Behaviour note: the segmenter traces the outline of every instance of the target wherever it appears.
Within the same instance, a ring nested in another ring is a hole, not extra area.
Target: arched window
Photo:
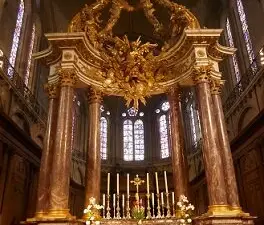
[[[14,30],[12,45],[10,54],[9,61],[12,67],[15,67],[16,59],[17,57],[17,53],[19,45],[21,32],[22,27],[23,23],[24,11],[25,10],[24,1],[22,0],[20,0],[17,17],[15,31]],[[13,70],[12,68],[8,68],[8,75],[11,79],[13,75]]]
[[[144,124],[143,120],[139,118],[144,116],[143,112],[138,113],[138,111],[133,107],[129,109],[128,108],[127,113],[122,113],[123,118],[124,117],[128,117],[124,120],[123,125],[123,151],[124,161],[134,161],[132,160],[139,161],[144,160],[145,151],[144,134]]]
[[[28,58],[26,70],[25,79],[25,85],[28,86],[29,81],[30,77],[30,73],[32,68],[32,55],[34,47],[35,40],[35,36],[36,32],[35,24],[33,24],[32,30],[30,43],[29,48]]]
[[[229,18],[227,18],[226,23],[226,32],[228,44],[229,46],[234,48],[235,47],[234,42],[234,41],[233,37],[230,23]],[[241,77],[240,71],[239,69],[237,57],[236,52],[232,57],[232,62],[234,70],[234,71],[236,82],[237,84],[240,81]]]
[[[241,0],[236,0],[237,8],[238,13],[243,35],[246,48],[248,55],[249,61],[251,65],[251,68],[253,72],[257,72],[255,71],[257,70],[256,63],[253,63],[255,58],[254,52],[253,50],[252,43],[248,27],[248,25],[247,21],[246,16],[243,5]]]
[[[101,159],[103,160],[107,160],[108,156],[108,122],[108,118],[110,114],[110,111],[106,111],[102,105],[101,107],[101,111],[100,128],[100,141],[101,139],[100,145]]]
[[[158,107],[155,112],[160,115],[158,120],[159,126],[160,145],[160,155],[161,159],[168,158],[170,155],[169,134],[170,136],[170,121],[169,112],[170,106],[168,101],[166,101],[162,103],[160,109]]]

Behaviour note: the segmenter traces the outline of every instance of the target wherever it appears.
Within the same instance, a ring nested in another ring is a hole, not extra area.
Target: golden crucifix
[[[133,183],[136,187],[136,192],[135,196],[136,200],[139,200],[139,196],[138,192],[139,190],[139,186],[145,182],[145,181],[138,177],[138,173],[135,178],[133,178],[135,179],[129,182]]]

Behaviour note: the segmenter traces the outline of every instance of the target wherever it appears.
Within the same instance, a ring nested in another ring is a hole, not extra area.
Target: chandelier
[[[185,7],[172,2],[169,0],[154,0],[154,2],[162,7],[166,8],[169,14],[169,21],[166,25],[159,21],[155,15],[155,10],[151,0],[140,0],[137,6],[130,5],[126,0],[97,0],[91,5],[86,5],[80,12],[76,14],[69,26],[69,32],[85,32],[90,42],[93,46],[100,53],[102,60],[99,71],[95,74],[103,80],[102,91],[106,94],[113,94],[125,97],[127,107],[131,105],[137,109],[140,101],[144,104],[146,103],[145,97],[148,97],[153,90],[161,88],[160,83],[168,75],[167,64],[166,60],[161,60],[163,54],[175,44],[185,28],[199,28],[199,24],[196,18]],[[131,13],[139,10],[143,10],[145,16],[153,27],[154,36],[164,41],[162,47],[156,43],[142,43],[140,36],[136,41],[130,41],[126,35],[122,36],[114,35],[113,28],[120,18],[121,12],[124,11]],[[110,5],[109,17],[106,22],[101,19],[102,11],[109,8]]]

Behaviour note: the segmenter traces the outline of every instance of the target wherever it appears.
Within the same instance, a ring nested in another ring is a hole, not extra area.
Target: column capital
[[[48,94],[48,98],[51,99],[58,98],[58,85],[56,84],[50,84],[48,83],[44,85],[44,89],[47,94]]]
[[[192,77],[195,84],[204,83],[209,83],[210,81],[210,74],[212,70],[212,66],[210,63],[209,65],[197,66],[196,65],[193,69],[193,75]]]
[[[69,86],[73,87],[76,83],[77,81],[77,77],[75,69],[71,68],[66,69],[60,68],[58,71],[60,85],[63,86]]]
[[[87,87],[87,99],[89,103],[99,103],[99,105],[102,101],[102,95],[103,95],[101,91],[93,87],[89,87],[88,89]]]
[[[214,95],[220,95],[222,90],[222,88],[224,84],[225,81],[224,80],[216,79],[212,79],[210,82],[211,90],[211,94]]]

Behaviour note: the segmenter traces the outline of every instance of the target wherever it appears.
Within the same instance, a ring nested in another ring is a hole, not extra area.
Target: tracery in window
[[[108,123],[106,118],[102,116],[100,122],[101,127],[99,128],[101,129],[100,136],[101,144],[100,149],[101,147],[100,153],[101,151],[101,159],[106,160],[107,160],[107,135]]]
[[[128,109],[126,113],[122,113],[122,117],[126,117],[126,118],[123,123],[123,147],[124,161],[134,161],[132,160],[139,161],[144,160],[145,149],[144,136],[144,123],[142,119],[138,119],[143,117],[145,113],[141,112],[140,112],[132,107],[132,108]]]
[[[238,63],[236,52],[232,57],[232,61],[235,74],[235,78],[237,83],[240,81],[241,77],[239,68]],[[234,48],[235,47],[234,45],[234,41],[231,29],[229,18],[227,18],[226,22],[226,26],[227,38],[229,46]]]
[[[135,159],[137,161],[144,160],[144,125],[142,120],[139,119],[135,121],[134,126],[134,137]]]
[[[170,121],[169,112],[170,106],[168,101],[166,101],[162,103],[160,109],[156,109],[155,111],[157,114],[161,113],[161,114],[158,119],[159,130],[160,142],[160,155],[161,159],[168,158],[170,155],[169,139],[170,131]]]
[[[253,63],[255,57],[252,45],[252,41],[251,40],[247,21],[246,16],[243,5],[241,0],[237,0],[236,2],[237,4],[237,8],[242,30],[245,43],[247,52],[248,53],[249,61],[251,65],[251,68],[253,72],[256,72],[257,68],[256,63]]]
[[[24,11],[24,1],[22,0],[20,0],[17,16],[15,31],[14,30],[12,45],[10,54],[9,61],[12,67],[16,67],[15,66],[16,59],[17,57],[17,53],[19,45],[21,32],[22,27],[23,23]],[[12,68],[11,67],[9,68],[8,69],[8,75],[11,79],[14,73]]]
[[[32,64],[32,55],[34,47],[35,39],[35,24],[33,24],[31,36],[31,39],[29,49],[29,53],[28,58],[26,71],[25,78],[25,85],[28,86],[28,82],[29,82],[30,75]]]

